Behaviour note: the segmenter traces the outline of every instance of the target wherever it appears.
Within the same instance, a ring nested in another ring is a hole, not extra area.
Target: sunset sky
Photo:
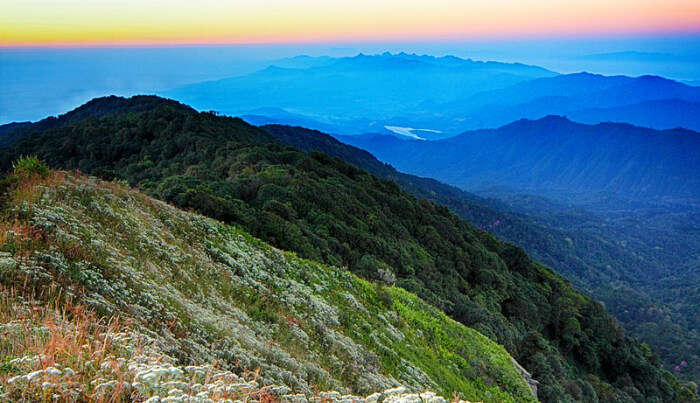
[[[428,0],[356,0],[352,1],[290,0],[228,1],[216,0],[160,0],[154,1],[132,0],[1,0],[0,27],[0,46],[47,46],[252,43],[318,42],[392,40],[446,40],[457,39],[577,37],[606,35],[623,36],[665,34],[700,34],[700,0]]]

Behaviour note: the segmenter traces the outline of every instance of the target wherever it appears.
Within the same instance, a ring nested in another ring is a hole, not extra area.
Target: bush
[[[393,305],[393,298],[387,287],[379,284],[375,284],[375,289],[377,298],[381,305],[385,308],[391,308]]]
[[[49,167],[35,156],[23,156],[16,160],[13,164],[13,170],[14,174],[20,177],[29,177],[37,175],[42,178],[46,178],[50,171]]]

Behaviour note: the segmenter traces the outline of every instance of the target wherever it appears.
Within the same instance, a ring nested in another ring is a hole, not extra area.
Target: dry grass
[[[111,365],[115,357],[126,358],[133,353],[114,341],[111,335],[122,334],[129,331],[131,325],[117,317],[104,321],[83,306],[66,301],[61,306],[24,295],[20,288],[0,288],[0,376],[0,384],[7,399],[29,401],[103,401],[115,402],[129,399],[130,391],[122,387],[117,387],[107,394],[100,393],[94,387],[108,374],[111,379],[118,381],[119,386],[130,377],[125,369]]]
[[[57,185],[65,181],[68,176],[80,176],[77,172],[73,173],[61,171],[50,171],[46,177],[39,175],[24,175],[20,177],[18,182],[14,188],[12,194],[12,199],[14,203],[20,204],[23,202],[32,203],[36,203],[39,201],[42,192],[38,189],[38,185],[48,186]]]
[[[129,365],[149,357],[145,367],[157,368],[161,364],[167,367],[172,359],[164,355],[159,356],[139,343],[140,338],[130,322],[115,316],[109,319],[101,318],[83,306],[64,299],[45,298],[41,295],[27,296],[25,287],[6,288],[0,284],[0,401],[54,402],[59,401],[84,402],[111,402],[142,401],[164,391],[158,386],[136,387],[139,382],[139,370],[135,370]],[[206,367],[204,375],[186,375],[180,379],[189,385],[184,390],[204,389],[214,384],[206,398],[216,401],[239,400],[268,403],[278,403],[281,398],[266,388],[256,388],[259,371],[249,371],[239,376],[218,369],[215,363]],[[241,382],[252,386],[229,390],[226,385]],[[131,343],[124,344],[124,335],[130,337]],[[45,294],[55,296],[57,292],[47,290]],[[53,283],[49,288],[59,287]]]
[[[276,394],[272,393],[266,388],[263,388],[258,390],[251,393],[250,396],[252,399],[256,400],[261,403],[280,403],[280,398]]]

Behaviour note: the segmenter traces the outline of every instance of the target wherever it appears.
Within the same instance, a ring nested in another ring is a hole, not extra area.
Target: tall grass
[[[102,319],[83,306],[66,300],[59,304],[57,299],[50,301],[42,301],[35,295],[27,295],[26,288],[17,287],[9,288],[0,286],[0,386],[5,399],[12,401],[81,401],[114,402],[128,400],[132,391],[124,386],[130,377],[127,369],[113,364],[115,357],[128,358],[139,350],[128,349],[118,343],[114,343],[114,335],[129,333],[130,323],[114,316],[108,320]],[[96,386],[106,381],[106,376],[115,381],[116,387],[105,393]]]

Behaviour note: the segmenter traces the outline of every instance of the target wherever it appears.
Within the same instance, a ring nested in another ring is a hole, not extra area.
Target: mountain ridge
[[[398,54],[394,55],[361,55],[343,58],[322,59],[317,65],[305,58],[295,67],[294,60],[281,63],[284,67],[259,71],[249,75],[192,84],[162,94],[180,100],[201,109],[213,109],[228,115],[244,115],[261,107],[277,107],[321,121],[349,131],[371,127],[373,121],[388,121],[381,125],[410,126],[390,123],[390,119],[421,107],[428,99],[438,103],[446,102],[462,94],[498,88],[534,77],[550,76],[556,73],[538,67],[494,62],[480,62],[452,57],[440,57]],[[310,87],[311,82],[318,84]]]
[[[460,187],[474,190],[494,185],[509,187],[515,190],[558,196],[557,192],[582,193],[596,191],[611,191],[635,196],[652,195],[693,199],[700,193],[700,183],[692,180],[694,167],[698,166],[692,154],[684,151],[697,148],[700,141],[700,133],[686,129],[657,130],[635,126],[628,123],[599,123],[591,125],[574,122],[562,116],[551,115],[537,120],[522,119],[498,128],[471,131],[446,139],[419,143],[412,141],[374,135],[362,136],[338,136],[342,141],[370,151],[382,160],[408,173],[432,177]],[[648,160],[662,164],[663,173],[649,170]],[[517,166],[538,167],[537,170],[518,172]],[[591,162],[588,158],[594,158],[598,165],[584,166],[584,162]],[[568,157],[585,154],[589,157],[572,160]],[[461,162],[467,159],[471,162],[468,167]]]
[[[687,129],[695,131],[700,131],[700,122],[695,117],[700,115],[700,103],[687,101],[680,99],[665,99],[640,102],[635,104],[606,108],[593,108],[569,112],[567,114],[571,119],[583,123],[592,123],[609,121],[621,123],[634,121],[637,126],[652,128],[660,130],[669,129]]]
[[[431,135],[430,140],[447,137],[469,130],[498,127],[521,118],[535,119],[551,114],[574,115],[587,122],[596,123],[602,118],[590,109],[607,108],[605,120],[622,121],[640,125],[655,124],[662,128],[688,125],[690,129],[700,127],[700,122],[693,115],[693,104],[700,102],[700,92],[698,88],[658,76],[608,76],[586,72],[560,74],[533,66],[495,62],[484,62],[447,56],[441,57],[385,53],[380,55],[363,55],[341,58],[304,58],[297,62],[291,59],[278,63],[284,67],[259,71],[250,75],[194,84],[164,93],[202,109],[214,109],[230,115],[246,115],[261,107],[281,108],[299,117],[280,114],[268,116],[266,121],[258,118],[257,123],[297,124],[304,117],[307,124],[320,123],[310,127],[343,135],[353,135],[374,131],[383,126],[411,127],[438,130],[445,134]],[[681,99],[691,105],[675,103],[676,110],[668,109],[662,120],[656,122],[641,110],[631,107],[641,102]]]

